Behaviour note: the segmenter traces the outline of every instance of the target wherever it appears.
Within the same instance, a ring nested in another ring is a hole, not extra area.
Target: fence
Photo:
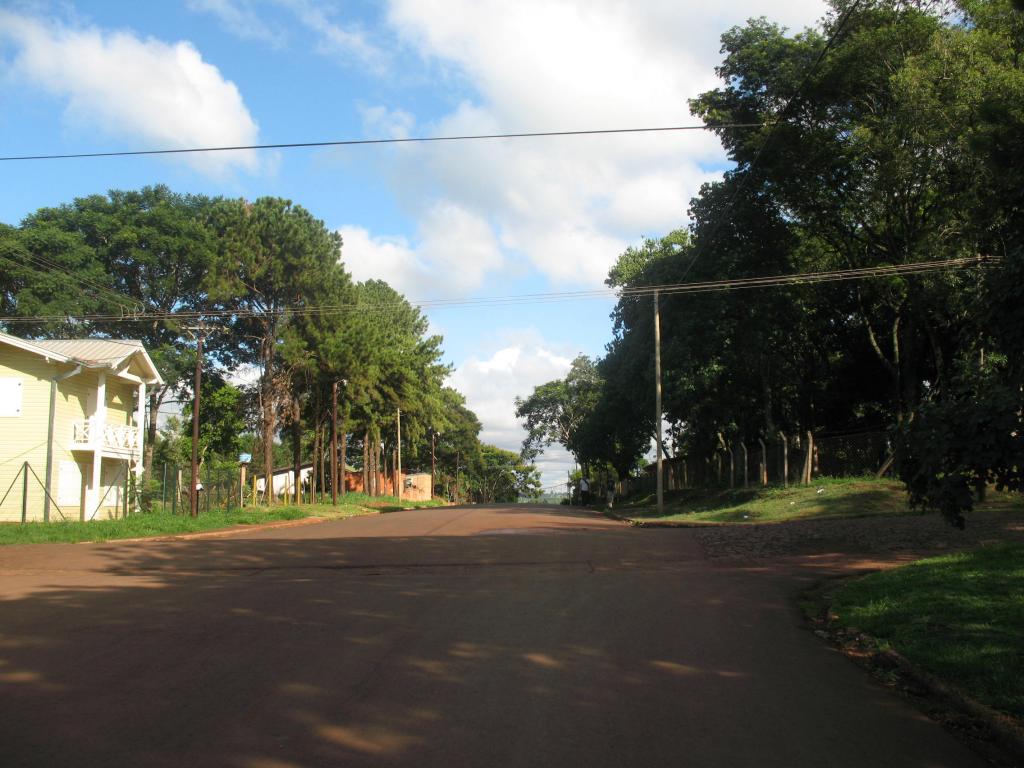
[[[136,506],[135,478],[126,461],[121,468],[108,468],[108,472],[102,476],[98,491],[94,494],[87,490],[85,479],[75,480],[70,500],[55,475],[51,476],[52,487],[48,491],[45,481],[29,461],[24,461],[12,472],[10,466],[5,466],[0,474],[5,482],[10,478],[0,494],[0,522],[66,522],[102,518],[126,517]]]
[[[702,456],[676,456],[663,461],[663,486],[667,491],[695,487],[739,488],[772,485],[782,486],[811,483],[816,476],[849,476],[882,475],[891,468],[891,447],[886,433],[872,431],[846,434],[802,435],[779,435],[770,440],[761,439],[753,443],[721,439],[719,448],[710,454]],[[640,476],[623,481],[621,490],[625,494],[654,492],[656,485],[656,467],[651,463]]]
[[[237,464],[219,467],[203,464],[199,472],[199,512],[208,511],[212,509],[228,509],[252,503],[253,493],[251,481],[242,482],[242,478]],[[159,464],[154,467],[142,497],[143,508],[161,510],[175,514],[190,514],[189,486],[191,479],[191,465]]]

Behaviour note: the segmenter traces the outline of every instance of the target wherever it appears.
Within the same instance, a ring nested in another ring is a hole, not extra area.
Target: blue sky
[[[713,68],[720,58],[718,36],[728,27],[761,14],[795,29],[813,24],[826,10],[821,0],[798,0],[782,8],[765,0],[743,0],[718,8],[690,1],[532,0],[391,0],[387,2],[314,2],[310,0],[187,0],[149,3],[6,0],[0,8],[0,156],[453,134],[591,129],[692,124],[685,100],[716,84]],[[596,288],[623,248],[686,224],[686,206],[702,182],[718,177],[725,161],[713,135],[686,133],[266,151],[187,156],[3,163],[0,190],[0,221],[13,224],[35,209],[92,193],[163,183],[178,191],[237,197],[284,196],[304,206],[344,236],[343,261],[356,278],[383,277],[414,301]],[[521,439],[511,400],[564,373],[575,354],[600,355],[610,335],[610,300],[430,311],[454,371],[452,379],[484,422],[484,439],[514,450]],[[564,477],[568,457],[554,449],[541,462],[547,484]]]

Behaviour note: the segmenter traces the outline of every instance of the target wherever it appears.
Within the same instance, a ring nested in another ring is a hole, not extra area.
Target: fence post
[[[179,472],[176,467],[174,474],[174,492],[172,496],[172,515],[177,515],[177,505],[179,488],[178,485]]]
[[[767,486],[768,482],[767,471],[767,449],[765,441],[760,438],[758,438],[761,448],[760,480],[762,486]]]
[[[807,442],[805,454],[803,479],[805,485],[810,485],[812,477],[813,459],[814,444],[812,432],[809,430],[806,432]]]
[[[782,478],[784,488],[788,487],[788,439],[785,433],[779,430],[779,435],[781,439],[782,455]]]
[[[23,480],[22,497],[21,522],[25,523],[27,519],[27,506],[28,484],[28,461],[23,462]]]

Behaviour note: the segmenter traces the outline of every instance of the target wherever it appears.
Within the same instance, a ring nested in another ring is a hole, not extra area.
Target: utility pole
[[[396,477],[395,481],[396,489],[396,497],[400,503],[402,499],[402,492],[401,455],[401,411],[398,407],[396,417],[396,462],[395,471]]]
[[[430,495],[431,501],[434,497],[436,462],[435,456],[436,436],[436,432],[431,428],[431,480]]]
[[[198,327],[190,330],[197,330],[197,348],[194,381],[194,397],[192,419],[191,485],[190,490],[190,513],[191,517],[197,517],[199,508],[198,499],[199,466],[198,461],[200,397],[203,353],[203,346],[205,327],[201,321]]]
[[[332,504],[337,506],[337,491],[338,477],[337,454],[337,399],[338,381],[332,383],[332,419],[331,440],[331,476]]]
[[[662,417],[662,393],[660,347],[660,324],[659,293],[656,289],[653,295],[654,305],[654,329],[655,363],[656,434],[657,468],[657,510],[659,515],[664,514],[663,479]]]

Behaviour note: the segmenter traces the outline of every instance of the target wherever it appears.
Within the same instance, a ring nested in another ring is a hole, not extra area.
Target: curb
[[[246,532],[294,527],[305,525],[328,522],[330,518],[312,517],[293,520],[277,521],[260,524],[240,524],[230,527],[197,532],[129,538],[109,539],[97,541],[84,541],[76,543],[83,544],[103,544],[136,543],[141,542],[191,540],[209,538],[220,538]]]
[[[984,728],[991,742],[1016,764],[1024,764],[1024,723],[1011,716],[998,711],[976,700],[957,687],[918,667],[897,651],[889,649],[878,651],[876,638],[853,627],[835,628],[831,621],[831,596],[827,586],[847,579],[824,579],[803,593],[803,598],[813,602],[817,616],[805,610],[805,623],[814,635],[827,642],[850,660],[869,671],[873,669],[896,669],[903,680],[945,705],[954,712],[972,719]],[[957,736],[979,751],[987,751],[980,748],[985,742],[966,739],[954,731]],[[942,725],[942,719],[932,717]]]
[[[624,516],[617,513],[611,510],[602,510],[603,516],[613,520],[626,523],[633,527],[644,528],[703,528],[736,525],[735,523],[705,522],[667,521],[638,519]]]

